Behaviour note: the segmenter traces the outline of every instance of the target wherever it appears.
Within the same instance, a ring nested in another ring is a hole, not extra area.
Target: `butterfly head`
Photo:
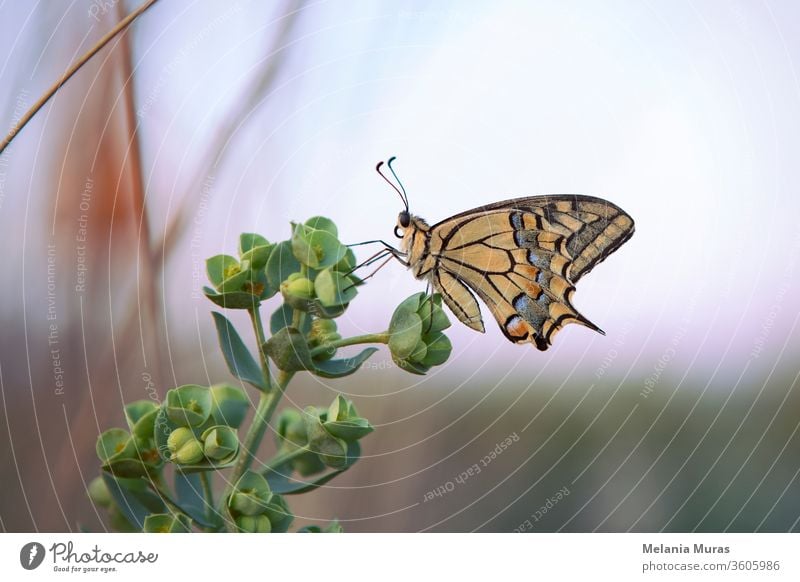
[[[394,232],[395,236],[402,239],[404,235],[404,231],[411,225],[412,219],[412,215],[406,210],[404,210],[399,213],[397,223],[395,227]]]

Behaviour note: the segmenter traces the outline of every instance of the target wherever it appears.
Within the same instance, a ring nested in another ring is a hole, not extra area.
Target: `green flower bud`
[[[184,533],[190,531],[190,525],[187,518],[183,515],[163,514],[152,514],[145,517],[144,523],[143,532],[148,533]]]
[[[446,361],[452,349],[449,341],[440,331],[449,327],[450,323],[441,307],[441,296],[427,297],[420,293],[408,298],[400,304],[393,315],[389,329],[390,337],[388,343],[392,357],[396,364],[407,371],[418,374],[425,374],[432,366],[440,365]]]
[[[177,425],[183,427],[196,427],[202,425],[210,415],[212,408],[212,399],[211,392],[207,387],[196,385],[184,385],[167,391],[166,411],[170,420]]]
[[[309,348],[313,349],[326,346],[333,342],[340,340],[342,337],[337,331],[336,323],[330,319],[315,318],[311,325],[311,329],[308,336],[308,342]],[[314,356],[314,360],[319,362],[331,359],[336,354],[336,348],[330,347],[321,353]]]
[[[170,459],[178,463],[178,464],[191,465],[198,463],[202,460],[204,455],[203,446],[197,439],[193,438],[184,442],[173,454]]]
[[[332,335],[338,335],[337,330],[337,325],[335,321],[330,319],[325,319],[315,318],[312,322],[309,337],[312,340],[316,340],[322,343],[329,337]]]
[[[291,296],[303,299],[312,299],[314,296],[314,283],[310,280],[299,273],[293,273],[281,286],[281,290],[284,296]]]
[[[427,346],[425,342],[423,336],[417,344],[412,353],[408,356],[408,360],[412,362],[419,363],[423,361],[427,354]]]
[[[326,225],[316,220],[315,224],[322,226],[325,230],[315,228],[305,225],[294,225],[291,242],[293,255],[301,263],[317,270],[333,266],[345,257],[347,250],[338,240],[335,233],[335,227],[328,219],[324,219]]]
[[[287,408],[282,411],[278,419],[277,425],[278,443],[279,447],[284,447],[288,445],[297,446],[304,446],[307,442],[307,436],[305,426],[305,422],[300,411],[292,408]]]
[[[133,525],[116,505],[111,505],[108,509],[109,524],[114,531],[125,533],[141,533],[141,528]]]
[[[88,487],[88,494],[92,502],[96,505],[102,507],[107,507],[111,506],[113,499],[109,490],[103,478],[101,477],[97,477],[91,481]]]
[[[243,515],[236,518],[236,524],[239,530],[244,533],[270,533],[272,530],[271,522],[267,516],[262,514],[255,516]]]
[[[203,433],[202,437],[205,456],[214,461],[222,461],[231,457],[238,452],[239,444],[238,438],[236,432],[228,426],[216,426],[208,429]]]
[[[180,427],[173,430],[169,435],[167,441],[168,450],[174,455],[185,443],[195,440],[195,436],[191,429],[183,427]]]
[[[229,503],[230,508],[239,514],[253,516],[264,513],[271,498],[271,493],[267,493],[253,488],[249,488],[236,491],[231,495]]]

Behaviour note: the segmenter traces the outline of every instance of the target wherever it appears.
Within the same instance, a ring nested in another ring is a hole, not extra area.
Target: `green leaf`
[[[263,348],[268,356],[273,360],[279,369],[289,372],[313,369],[314,364],[311,358],[307,342],[301,333],[293,327],[285,327],[275,334],[265,343]]]
[[[377,351],[377,348],[371,347],[365,349],[358,354],[349,358],[330,360],[315,363],[313,372],[320,377],[331,378],[339,378],[347,376],[356,372],[369,357]]]
[[[347,304],[328,307],[322,305],[319,300],[314,300],[308,305],[309,313],[319,318],[326,319],[331,319],[341,316],[346,310]]]
[[[430,370],[430,366],[428,366],[415,362],[408,360],[402,360],[394,359],[395,363],[402,369],[407,372],[419,375],[425,375]]]
[[[280,331],[281,329],[292,326],[295,310],[289,305],[284,303],[270,316],[270,334],[273,335]],[[306,334],[310,331],[312,323],[311,318],[304,318],[300,329],[301,333]]]
[[[174,487],[176,496],[176,500],[179,505],[190,517],[196,521],[203,521],[206,517],[205,502],[199,473],[194,473],[186,474],[179,470],[175,470]]]
[[[229,426],[233,428],[239,428],[244,420],[250,407],[250,401],[244,391],[239,388],[225,384],[217,384],[210,388],[212,399],[212,406],[211,415],[216,423]]]
[[[357,460],[358,456],[351,456],[349,452],[347,457],[355,459],[349,465],[343,468],[331,471],[314,479],[306,481],[292,479],[286,474],[272,470],[266,470],[265,475],[266,479],[273,493],[279,495],[291,495],[307,493],[327,483],[351,467],[353,463]],[[358,447],[358,442],[354,444]]]
[[[357,263],[356,259],[355,254],[351,248],[347,247],[345,255],[333,268],[336,271],[346,274],[350,273]]]
[[[326,526],[324,528],[318,525],[310,525],[299,529],[297,533],[342,533],[344,530],[343,526],[337,521],[339,520],[334,519]]]
[[[349,443],[360,439],[373,431],[374,429],[366,418],[355,418],[354,419],[335,421],[327,421],[323,423],[324,429],[332,435]]]
[[[140,530],[143,528],[146,516],[152,513],[159,513],[165,511],[166,507],[160,497],[148,489],[144,480],[140,479],[133,479],[117,478],[107,473],[103,473],[102,477],[117,507],[124,516],[132,525]]]
[[[327,269],[320,272],[317,276],[314,282],[314,286],[317,297],[320,303],[324,307],[334,307],[348,304],[357,294],[357,289],[351,280],[344,275],[331,269]]]
[[[206,297],[215,304],[221,307],[229,309],[256,309],[260,304],[261,299],[254,295],[245,291],[236,291],[224,293],[219,293],[207,287],[203,287],[203,292]]]
[[[266,390],[261,369],[243,342],[230,321],[218,312],[212,312],[218,335],[218,340],[230,372],[235,376],[249,383],[262,391]]]
[[[278,291],[281,283],[288,278],[291,273],[300,272],[301,268],[300,264],[294,256],[292,250],[292,243],[289,241],[283,241],[275,246],[271,253],[266,266],[266,276],[268,287],[268,297],[275,295]]]
[[[222,518],[216,510],[211,511],[211,516],[207,515],[206,501],[203,496],[199,473],[185,473],[180,470],[175,470],[175,477],[176,505],[190,517],[194,521],[203,527],[221,528],[222,524]],[[207,523],[210,516],[212,523]]]
[[[272,525],[272,532],[279,533],[284,533],[288,530],[294,518],[294,516],[290,510],[287,503],[283,497],[279,495],[274,495],[267,507],[265,513]]]
[[[282,303],[280,307],[273,312],[270,318],[270,331],[272,336],[282,329],[291,326],[292,324],[294,313],[294,309],[286,303]]]
[[[242,262],[249,261],[252,270],[260,270],[264,268],[275,245],[270,244],[263,236],[253,233],[244,233],[240,235],[239,252]]]
[[[304,224],[312,229],[324,231],[328,233],[334,237],[338,237],[338,229],[332,220],[328,218],[320,216],[316,216],[307,220]]]
[[[132,434],[138,438],[145,441],[153,438],[154,424],[159,408],[153,401],[149,402],[154,405],[151,409],[136,422],[132,429]]]
[[[349,408],[347,399],[339,393],[328,408],[326,419],[328,421],[334,421],[345,420],[349,418]]]
[[[151,400],[138,400],[125,405],[124,411],[129,428],[132,432],[134,427],[141,418],[153,411],[158,409],[158,404]]]
[[[309,481],[293,481],[286,476],[275,472],[269,472],[266,477],[274,493],[280,495],[290,495],[307,493],[325,484],[348,469],[335,470]]]
[[[239,239],[239,253],[241,255],[257,247],[266,246],[270,244],[266,238],[256,233],[241,233]]]

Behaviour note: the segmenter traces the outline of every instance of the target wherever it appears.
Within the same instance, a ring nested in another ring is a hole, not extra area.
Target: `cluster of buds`
[[[327,467],[339,470],[347,467],[355,461],[360,451],[358,441],[374,430],[368,420],[360,416],[352,402],[339,394],[327,409],[307,407],[302,413],[294,409],[284,410],[279,418],[277,439],[280,450],[283,454],[299,451],[305,451],[290,460],[289,467],[305,477],[322,471]]]
[[[441,332],[449,327],[450,323],[441,306],[441,295],[428,296],[423,293],[418,293],[403,301],[394,312],[389,329],[390,338],[388,344],[393,360],[398,366],[407,371],[418,374],[425,374],[431,367],[443,364],[448,358],[453,348],[448,338]]]
[[[255,533],[286,532],[293,518],[283,496],[273,494],[267,481],[262,475],[248,470],[235,485],[227,500],[226,506],[229,520],[236,524],[236,531],[244,533]]]

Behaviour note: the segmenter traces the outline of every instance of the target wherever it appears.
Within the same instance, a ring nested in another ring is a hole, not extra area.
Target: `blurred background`
[[[373,171],[376,162],[394,154],[414,212],[434,222],[471,207],[510,197],[563,192],[605,196],[636,218],[636,236],[580,284],[574,302],[607,336],[570,325],[547,353],[509,343],[489,320],[484,336],[454,323],[452,358],[423,378],[399,371],[384,348],[356,376],[328,381],[302,374],[291,386],[287,407],[329,402],[337,391],[349,395],[377,430],[363,441],[364,457],[355,467],[315,493],[289,498],[299,526],[339,518],[347,531],[800,531],[799,293],[800,137],[800,6],[787,1],[421,2],[229,2],[161,0],[76,74],[0,156],[0,219],[5,263],[0,278],[0,443],[0,527],[5,531],[103,531],[108,527],[86,497],[86,485],[99,471],[93,445],[99,431],[123,424],[122,405],[185,383],[232,382],[217,345],[208,302],[202,295],[205,257],[235,251],[240,231],[256,231],[275,241],[289,237],[288,222],[320,214],[335,219],[344,242],[390,237],[401,202]],[[0,133],[5,134],[64,71],[138,4],[125,1],[78,0],[68,3],[0,2]],[[399,264],[390,264],[371,280],[339,324],[343,335],[380,331],[401,299],[425,287]],[[488,463],[481,463],[507,437],[513,443]],[[459,483],[455,478],[477,464],[482,470]]]

